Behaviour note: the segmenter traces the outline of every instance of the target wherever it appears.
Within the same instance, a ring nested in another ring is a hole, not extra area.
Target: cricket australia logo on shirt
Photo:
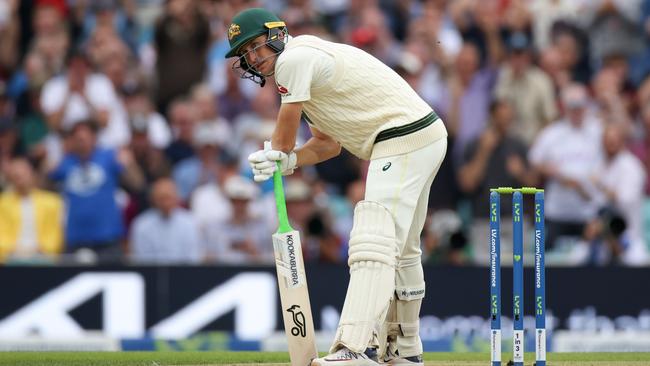
[[[278,93],[282,96],[280,97],[290,96],[291,94],[286,87],[283,86],[279,84],[277,85]]]

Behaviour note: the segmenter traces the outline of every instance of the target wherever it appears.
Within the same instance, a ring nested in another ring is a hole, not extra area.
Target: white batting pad
[[[351,234],[349,248],[350,281],[334,343],[331,349],[331,353],[344,346],[355,352],[363,352],[368,346],[372,339],[377,337],[380,327],[386,316],[391,298],[394,292],[396,258],[398,254],[398,249],[395,236],[395,226],[392,216],[388,210],[378,203],[369,201],[360,201],[355,208],[353,228]]]
[[[399,352],[400,356],[405,357],[416,356],[422,354],[422,343],[419,336],[419,316],[422,300],[425,295],[425,285],[422,265],[419,257],[408,259],[403,259],[398,262],[396,274],[396,320],[399,331],[395,345]]]

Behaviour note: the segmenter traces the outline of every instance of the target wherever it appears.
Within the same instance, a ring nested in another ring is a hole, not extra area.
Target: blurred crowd
[[[273,264],[270,236],[277,225],[271,182],[254,184],[246,158],[270,138],[280,101],[273,82],[264,87],[239,79],[224,56],[228,49],[227,30],[233,15],[248,7],[267,7],[285,20],[291,35],[311,34],[363,48],[397,71],[440,115],[450,133],[448,155],[432,187],[429,214],[422,237],[423,260],[430,264],[488,264],[488,188],[502,186],[536,186],[545,189],[546,232],[549,265],[648,265],[650,238],[650,59],[650,0],[91,0],[0,0],[0,261],[10,263]],[[345,264],[354,205],[363,198],[367,164],[344,151],[339,157],[313,167],[301,168],[284,180],[291,224],[301,232],[306,261]],[[507,253],[512,235],[510,198],[502,197],[502,242]],[[308,128],[300,130],[300,142],[309,138]],[[524,201],[531,218],[532,200]],[[527,252],[532,254],[532,240],[526,240]]]

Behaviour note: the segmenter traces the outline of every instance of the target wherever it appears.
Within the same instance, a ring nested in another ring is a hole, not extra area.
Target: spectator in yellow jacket
[[[58,194],[36,188],[33,168],[25,158],[18,158],[11,161],[8,167],[8,177],[11,185],[10,189],[0,194],[0,262],[15,259],[21,260],[39,258],[43,256],[54,257],[61,252],[63,241],[62,228],[63,202]]]

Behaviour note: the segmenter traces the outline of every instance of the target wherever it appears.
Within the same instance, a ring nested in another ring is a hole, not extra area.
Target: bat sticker
[[[292,314],[293,321],[295,326],[291,330],[291,335],[296,336],[306,337],[306,330],[305,317],[302,311],[300,311],[300,305],[293,305],[288,309],[286,311]]]

